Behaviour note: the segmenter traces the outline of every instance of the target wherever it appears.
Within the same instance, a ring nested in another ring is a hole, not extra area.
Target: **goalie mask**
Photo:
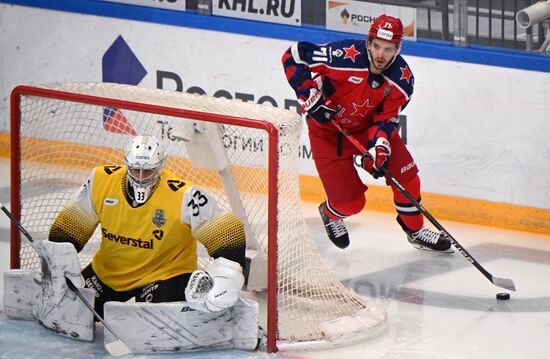
[[[127,168],[127,172],[128,184],[132,186],[134,199],[137,203],[141,204],[147,201],[152,189],[158,182],[166,161],[166,153],[161,147],[160,142],[153,136],[144,135],[135,137],[129,144],[126,152],[125,161]]]

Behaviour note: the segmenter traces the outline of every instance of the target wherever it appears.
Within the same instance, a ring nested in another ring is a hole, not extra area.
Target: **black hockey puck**
[[[510,294],[508,293],[497,293],[496,296],[497,299],[500,300],[508,300],[510,298]]]

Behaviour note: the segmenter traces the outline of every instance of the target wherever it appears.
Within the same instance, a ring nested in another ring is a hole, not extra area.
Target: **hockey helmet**
[[[382,40],[391,42],[400,45],[403,37],[403,25],[400,19],[398,18],[386,15],[381,15],[373,22],[370,28],[368,36],[369,40],[376,38]]]
[[[154,136],[144,135],[134,137],[130,142],[126,150],[125,161],[127,168],[127,176],[129,184],[133,187],[133,192],[134,200],[140,204],[144,203],[148,198],[152,189],[158,182],[166,161],[167,156],[160,143]]]

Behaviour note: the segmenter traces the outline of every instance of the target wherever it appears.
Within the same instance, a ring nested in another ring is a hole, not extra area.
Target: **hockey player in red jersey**
[[[368,188],[361,180],[354,166],[353,156],[360,156],[360,165],[375,178],[383,176],[384,169],[401,183],[406,190],[420,202],[421,192],[417,166],[398,132],[398,115],[410,101],[414,85],[414,77],[408,64],[400,54],[404,26],[398,18],[382,15],[373,22],[366,40],[344,40],[320,45],[308,42],[297,42],[283,54],[282,61],[288,82],[295,91],[307,122],[314,161],[327,196],[326,200],[318,207],[330,240],[341,249],[349,246],[349,236],[343,221],[347,217],[361,211],[365,204],[365,193]],[[398,222],[406,233],[408,241],[416,248],[447,252],[452,252],[450,239],[423,226],[423,216],[394,185],[386,181],[392,189]],[[349,141],[344,138],[342,132],[330,123],[335,120],[345,132],[350,134],[366,146],[370,155],[363,154]]]

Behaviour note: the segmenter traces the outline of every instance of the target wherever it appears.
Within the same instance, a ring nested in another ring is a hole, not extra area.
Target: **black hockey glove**
[[[310,97],[304,102],[303,107],[307,114],[316,121],[322,124],[328,123],[332,120],[332,116],[337,113],[336,109],[335,109],[330,100],[326,100],[321,92],[315,88],[311,89]]]

